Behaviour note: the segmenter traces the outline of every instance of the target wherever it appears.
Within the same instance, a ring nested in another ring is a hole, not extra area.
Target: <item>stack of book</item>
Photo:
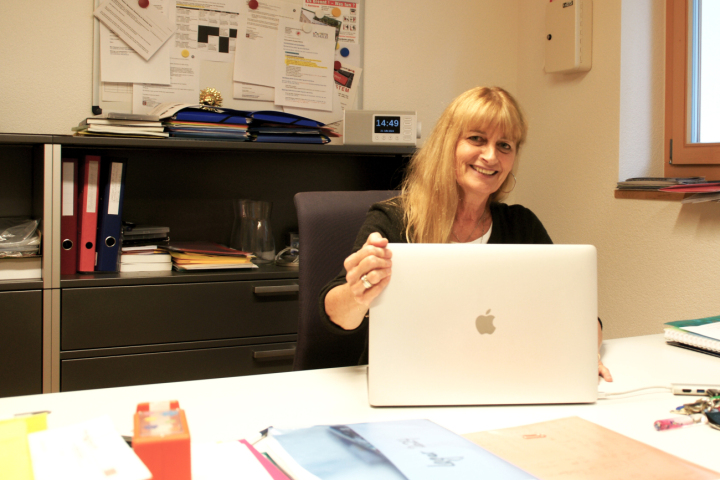
[[[119,272],[172,271],[171,256],[159,247],[169,245],[169,227],[160,226],[140,225],[129,222],[123,222],[122,233],[122,241]]]
[[[173,268],[178,271],[257,268],[251,261],[252,255],[248,253],[230,248],[213,242],[196,241],[194,242],[170,242],[170,244],[161,248],[166,251],[171,255]]]
[[[123,251],[120,258],[120,272],[141,272],[172,271],[172,261],[171,257],[166,251],[158,249],[151,249],[147,247],[123,247]]]
[[[249,140],[247,112],[235,111],[218,112],[204,110],[196,108],[187,108],[162,121],[169,136],[183,138],[198,138],[243,141]]]
[[[81,121],[78,126],[72,128],[76,136],[114,136],[125,137],[158,138],[169,137],[168,133],[164,131],[164,127],[160,121],[158,116],[154,115],[135,114],[114,112],[109,112],[87,118]]]
[[[633,190],[656,191],[668,187],[678,185],[686,185],[702,183],[706,182],[705,177],[638,177],[634,178],[629,178],[623,181],[617,183],[617,189],[622,190]]]

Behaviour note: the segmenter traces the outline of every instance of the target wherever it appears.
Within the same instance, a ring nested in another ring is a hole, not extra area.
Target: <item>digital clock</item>
[[[399,134],[401,130],[400,129],[400,122],[401,124],[400,116],[374,116],[374,134],[380,134],[384,133],[389,134]]]
[[[368,145],[377,144],[416,145],[416,139],[420,137],[420,126],[415,112],[370,111],[361,110],[344,110],[343,137],[345,144]]]

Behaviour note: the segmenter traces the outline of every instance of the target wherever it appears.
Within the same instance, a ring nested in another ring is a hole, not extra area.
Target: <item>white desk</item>
[[[120,434],[131,434],[133,413],[139,402],[177,399],[186,411],[193,441],[229,440],[250,437],[270,425],[285,427],[321,424],[344,424],[406,418],[428,418],[459,434],[520,425],[576,415],[713,470],[720,471],[720,455],[716,454],[720,433],[704,424],[661,432],[654,431],[653,421],[670,417],[669,410],[697,398],[660,392],[599,401],[591,405],[479,407],[375,408],[367,404],[366,367],[342,368],[106,389],[5,398],[0,400],[0,419],[19,412],[47,410],[52,412],[48,420],[50,427],[71,424],[105,414],[110,414]],[[677,383],[720,383],[720,358],[665,345],[662,334],[605,341],[603,348],[603,360],[612,371],[615,381],[609,384],[601,382],[599,391],[618,392],[642,387]],[[538,375],[552,375],[550,371]]]

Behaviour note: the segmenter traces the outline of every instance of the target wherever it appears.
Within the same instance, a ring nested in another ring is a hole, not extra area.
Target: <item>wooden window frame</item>
[[[664,153],[664,173],[666,177],[706,176],[708,180],[720,180],[720,143],[688,144],[686,130],[689,116],[687,99],[689,84],[687,71],[688,43],[688,26],[691,0],[666,0],[666,54],[665,77],[665,118]]]

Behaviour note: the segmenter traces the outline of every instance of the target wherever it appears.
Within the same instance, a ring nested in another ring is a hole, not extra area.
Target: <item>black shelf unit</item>
[[[44,233],[54,268],[44,271],[42,281],[0,282],[0,292],[37,291],[42,313],[42,391],[62,391],[284,371],[291,369],[293,347],[297,337],[298,270],[266,264],[257,269],[226,271],[93,274],[59,275],[59,199],[61,159],[95,155],[128,158],[122,219],[137,223],[169,226],[171,241],[204,240],[228,245],[235,220],[233,202],[244,197],[274,203],[270,218],[277,251],[287,244],[288,233],[298,231],[293,196],[299,191],[380,190],[397,188],[414,147],[264,144],[222,141],[58,136],[0,135],[0,159],[5,151],[15,151],[14,156],[44,168],[45,177],[52,176],[52,205],[44,204],[43,218],[53,231]]]
[[[42,278],[36,279],[0,280],[0,397],[42,393],[43,349],[43,290],[45,285]],[[0,213],[0,217],[28,217],[44,219],[45,195],[44,183],[45,179],[44,145],[51,143],[51,135],[38,135],[9,134],[0,136]]]

